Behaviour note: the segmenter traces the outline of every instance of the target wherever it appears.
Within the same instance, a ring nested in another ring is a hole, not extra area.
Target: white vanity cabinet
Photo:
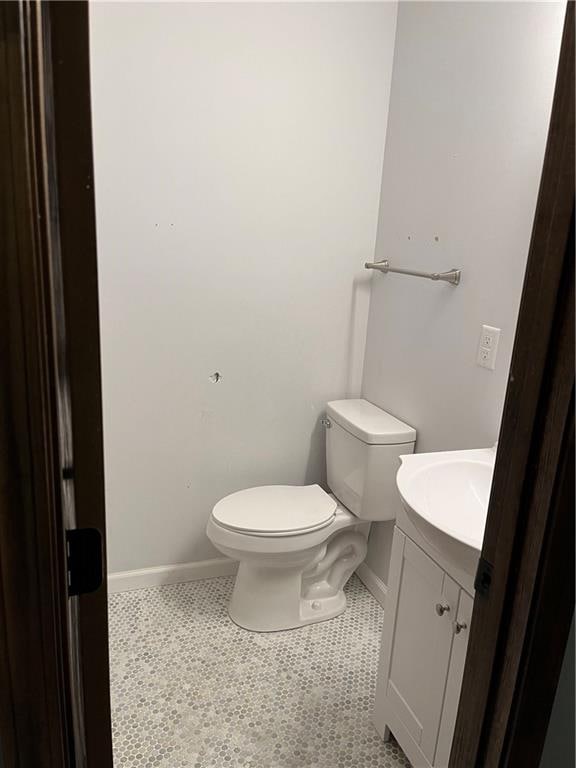
[[[427,553],[396,526],[394,534],[390,572],[390,581],[382,640],[374,722],[383,738],[388,738],[391,731],[415,768],[445,768],[448,764],[460,693],[473,603],[472,597]]]

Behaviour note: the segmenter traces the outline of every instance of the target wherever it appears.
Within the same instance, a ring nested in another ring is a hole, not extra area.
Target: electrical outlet
[[[494,370],[496,366],[496,358],[501,329],[483,324],[480,338],[477,356],[477,364],[490,370]]]
[[[500,333],[500,329],[491,326],[483,325],[482,330],[480,345],[481,346],[487,349],[492,349],[498,342]]]
[[[484,347],[480,347],[478,356],[478,360],[479,364],[488,367],[489,363],[490,365],[491,354],[489,349]]]

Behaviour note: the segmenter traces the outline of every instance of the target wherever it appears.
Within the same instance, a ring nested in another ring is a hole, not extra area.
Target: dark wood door
[[[105,768],[112,765],[108,665],[106,581],[90,594],[69,595],[68,531],[89,527],[100,533],[102,559],[105,567],[105,531],[98,307],[90,114],[88,4],[22,2],[0,4],[0,157],[1,167],[0,354],[0,761],[4,768]]]

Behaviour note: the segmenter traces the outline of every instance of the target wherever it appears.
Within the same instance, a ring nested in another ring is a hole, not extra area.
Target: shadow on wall
[[[347,390],[343,397],[351,398],[360,397],[362,386],[362,376],[366,343],[371,285],[371,276],[366,273],[361,276],[354,278],[352,287],[347,350]]]
[[[325,451],[325,429],[321,423],[321,415],[317,420],[314,428],[310,436],[308,458],[306,466],[304,482],[305,485],[318,484],[327,490]]]

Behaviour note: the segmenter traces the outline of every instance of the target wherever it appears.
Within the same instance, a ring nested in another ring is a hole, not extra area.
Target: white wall
[[[360,393],[370,283],[361,265],[373,256],[391,74],[396,4],[94,4],[90,7],[93,114],[102,335],[105,454],[109,566],[111,571],[207,559],[217,555],[203,533],[212,505],[225,494],[247,486],[266,483],[310,483],[324,479],[324,437],[318,423],[326,400]],[[224,378],[216,385],[208,380],[215,370]]]
[[[376,257],[400,266],[432,271],[461,267],[463,272],[459,288],[399,275],[373,275],[363,386],[364,397],[414,426],[418,432],[418,452],[489,446],[497,440],[547,132],[565,7],[564,3],[413,3],[399,5],[393,77],[379,216]],[[380,524],[372,530],[367,563],[386,582],[392,525]],[[479,368],[474,362],[482,323],[502,328],[496,371]]]

